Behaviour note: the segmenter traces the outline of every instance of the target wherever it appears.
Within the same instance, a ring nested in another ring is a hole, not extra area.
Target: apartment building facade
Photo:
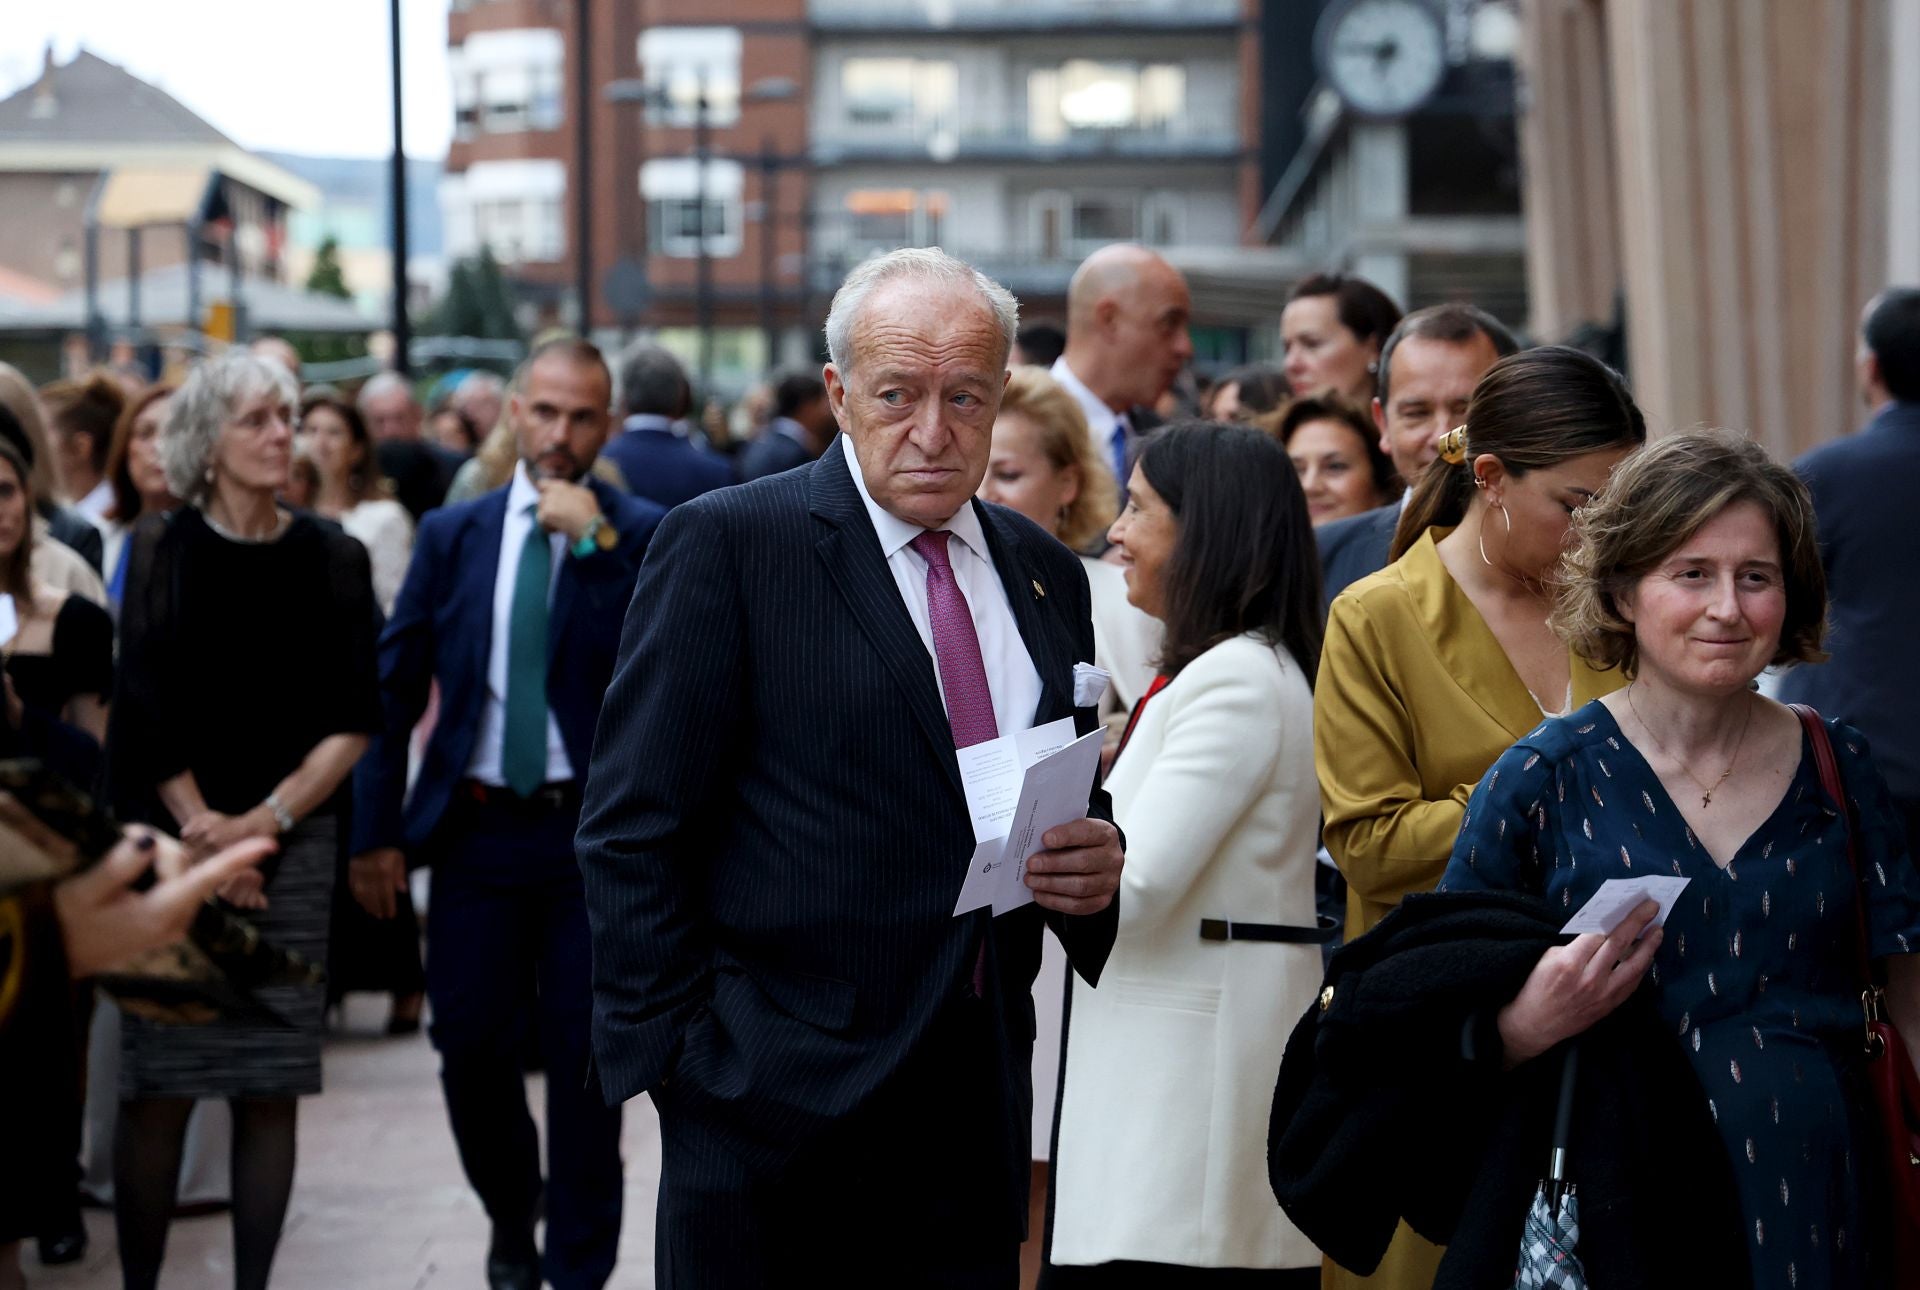
[[[1158,245],[1239,245],[1261,202],[1257,141],[1258,0],[589,0],[584,61],[572,32],[582,0],[456,0],[449,27],[458,129],[441,190],[450,259],[490,244],[538,316],[571,322],[576,315],[575,67],[588,75],[591,248],[594,328],[616,336],[644,327],[692,357],[705,349],[716,388],[731,388],[774,365],[812,361],[827,300],[847,269],[869,254],[903,245],[940,245],[977,263],[1020,293],[1029,314],[1060,313],[1070,272],[1092,247],[1123,238]]]

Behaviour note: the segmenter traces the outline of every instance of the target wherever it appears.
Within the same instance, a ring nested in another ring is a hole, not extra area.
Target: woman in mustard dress
[[[1488,370],[1475,389],[1465,424],[1443,438],[1440,457],[1421,475],[1402,517],[1389,567],[1353,584],[1333,602],[1316,688],[1315,743],[1327,848],[1349,884],[1347,936],[1361,936],[1410,893],[1433,890],[1445,871],[1471,791],[1494,761],[1545,717],[1568,712],[1619,687],[1623,677],[1595,671],[1572,653],[1547,625],[1553,601],[1548,582],[1566,547],[1573,512],[1600,491],[1617,462],[1646,440],[1645,422],[1618,374],[1582,351],[1545,346],[1507,357]],[[1323,1287],[1428,1290],[1442,1251],[1403,1226],[1378,1269],[1364,1277],[1327,1262]]]

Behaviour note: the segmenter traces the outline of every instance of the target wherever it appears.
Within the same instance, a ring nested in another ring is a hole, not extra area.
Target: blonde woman
[[[994,427],[990,462],[978,494],[983,500],[1009,507],[1045,528],[1068,547],[1081,553],[1098,543],[1118,511],[1117,485],[1093,441],[1078,402],[1042,368],[1025,367],[1012,370]],[[1083,555],[1092,593],[1096,662],[1112,679],[1100,711],[1117,741],[1119,725],[1151,683],[1161,626],[1128,602],[1124,578],[1119,567]]]

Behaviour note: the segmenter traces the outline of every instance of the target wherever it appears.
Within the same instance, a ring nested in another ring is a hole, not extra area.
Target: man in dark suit
[[[738,463],[739,479],[745,482],[793,469],[819,458],[836,430],[825,386],[818,376],[808,373],[791,373],[779,379],[774,390],[774,416],[760,435],[742,449]]]
[[[356,402],[375,443],[376,461],[382,475],[394,482],[396,497],[416,521],[443,502],[456,472],[466,459],[462,454],[423,438],[424,414],[409,382],[395,372],[375,374],[361,389]]]
[[[620,377],[621,396],[626,415],[622,428],[607,445],[602,454],[619,467],[631,493],[669,509],[691,498],[734,482],[732,466],[724,459],[695,446],[685,433],[684,422],[692,406],[690,383],[679,361],[665,347],[641,342],[622,358]]]
[[[837,293],[829,317],[827,382],[843,437],[811,466],[690,501],[665,521],[637,586],[602,724],[578,841],[594,938],[594,1054],[610,1101],[651,1093],[659,1113],[664,1150],[657,1230],[657,1285],[738,1290],[818,1279],[838,1286],[1009,1287],[1016,1285],[1030,1165],[1032,982],[1049,925],[1084,979],[1096,980],[1117,927],[1121,848],[1104,792],[1090,792],[1091,816],[1048,832],[1026,880],[1037,901],[995,919],[986,909],[953,916],[975,840],[956,749],[1065,717],[1083,734],[1097,727],[1096,695],[1076,692],[1074,664],[1092,659],[1090,596],[1079,560],[1026,519],[973,499],[984,472],[1017,308],[1006,290],[938,250],[904,250],[862,264]]]
[[[1889,288],[1874,300],[1865,314],[1858,363],[1862,393],[1875,415],[1861,431],[1811,450],[1794,464],[1813,496],[1830,601],[1829,662],[1793,667],[1782,679],[1780,699],[1807,704],[1856,726],[1868,737],[1897,809],[1903,815],[1910,847],[1920,847],[1920,687],[1911,659],[1920,634],[1920,525],[1914,518],[1914,481],[1920,478],[1920,288]]]
[[[409,863],[433,865],[427,985],[449,1116],[462,1163],[494,1226],[487,1276],[495,1290],[538,1290],[543,1275],[554,1287],[600,1287],[612,1272],[621,1215],[620,1113],[601,1100],[589,1079],[590,974],[587,918],[571,841],[603,694],[613,672],[622,615],[662,508],[618,491],[587,473],[610,432],[611,377],[597,348],[563,339],[542,346],[528,359],[509,407],[522,455],[509,486],[427,516],[379,651],[386,724],[357,769],[351,888],[375,916],[390,917]],[[548,1079],[545,1269],[533,1236],[541,1195],[539,1144],[522,1077],[523,1044],[536,1033]],[[409,739],[437,680],[440,711],[412,791],[406,792]]]
[[[1440,304],[1405,315],[1383,346],[1372,413],[1385,450],[1411,493],[1428,464],[1436,458],[1438,439],[1464,420],[1473,389],[1490,366],[1519,348],[1511,333],[1491,315],[1469,304]],[[1362,514],[1324,524],[1315,531],[1323,564],[1323,600],[1327,606],[1349,584],[1386,567],[1405,498]]]
[[[1153,407],[1171,389],[1194,354],[1189,331],[1190,293],[1183,276],[1156,252],[1137,244],[1115,243],[1096,250],[1075,271],[1068,290],[1068,322],[1064,351],[1051,366],[1051,375],[1078,401],[1103,460],[1114,468],[1123,504],[1139,440],[1161,422]]]

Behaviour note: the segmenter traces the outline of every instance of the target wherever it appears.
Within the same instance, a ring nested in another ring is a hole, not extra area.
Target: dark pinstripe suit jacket
[[[692,1114],[748,1163],[770,1169],[860,1107],[890,1078],[970,975],[975,945],[987,934],[989,987],[1004,1059],[1008,1152],[1024,1151],[1030,1117],[1031,994],[1044,920],[1054,925],[1081,975],[1095,981],[1113,941],[1118,911],[1071,919],[1030,906],[993,920],[987,911],[952,917],[973,835],[932,661],[904,606],[842,452],[833,449],[808,467],[685,502],[662,523],[641,571],[598,733],[577,845],[594,939],[594,1055],[608,1100],[622,1101],[671,1079],[675,1113]],[[1095,709],[1072,707],[1072,664],[1093,659],[1089,590],[1077,557],[1033,524],[1006,509],[974,503],[1044,690],[1037,721],[1072,716],[1083,734],[1096,724]],[[1104,792],[1095,790],[1093,813],[1111,818]]]

